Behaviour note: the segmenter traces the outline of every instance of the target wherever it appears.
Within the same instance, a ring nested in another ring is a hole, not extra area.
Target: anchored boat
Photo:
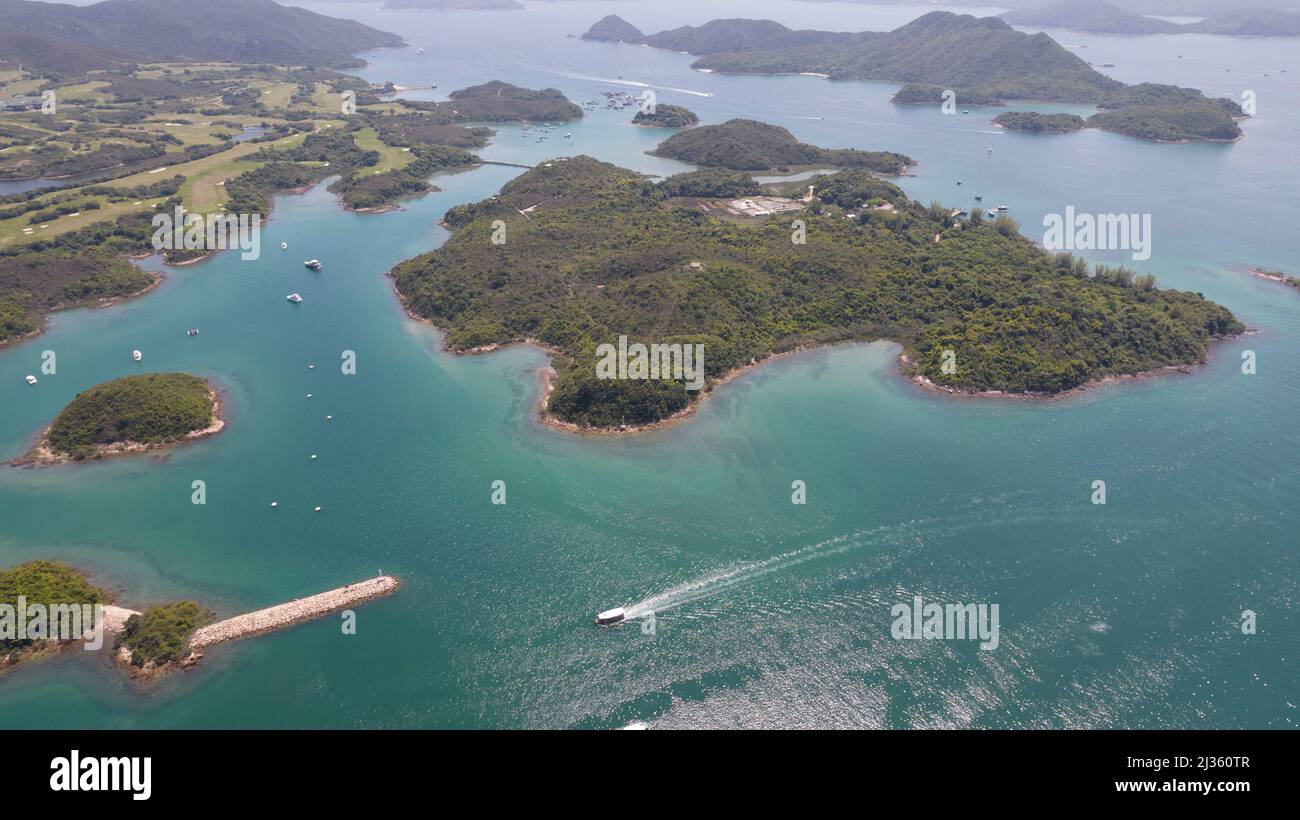
[[[142,355],[141,351],[137,349],[132,351],[132,357],[134,361],[139,362],[142,360]]]
[[[313,259],[304,262],[305,267],[316,271],[320,271],[323,266],[321,262],[317,259]]]
[[[37,384],[37,378],[33,375],[28,374],[25,378],[26,382],[30,385],[34,385]]]
[[[286,297],[288,301],[295,303],[301,303],[303,299],[300,294],[295,292],[290,294]]]

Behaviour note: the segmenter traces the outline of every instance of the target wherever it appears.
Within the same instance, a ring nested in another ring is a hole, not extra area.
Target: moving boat
[[[606,626],[621,622],[626,618],[626,608],[619,607],[602,612],[597,615],[595,622],[598,625]]]
[[[313,259],[304,262],[305,267],[316,271],[320,271],[323,266],[321,262],[317,259]]]
[[[288,301],[295,303],[301,303],[303,299],[300,294],[295,292],[290,294],[286,297]]]
[[[132,357],[134,361],[139,362],[142,360],[142,354],[140,350],[133,350]]]
[[[34,385],[37,384],[37,378],[33,375],[28,374],[25,378],[26,382],[30,385]]]

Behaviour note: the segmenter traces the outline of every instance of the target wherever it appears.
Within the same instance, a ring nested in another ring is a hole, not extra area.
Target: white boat
[[[638,721],[633,721],[625,726],[621,727],[621,730],[648,730],[649,726],[643,721],[636,720]]]
[[[300,294],[295,292],[290,294],[286,297],[288,301],[295,303],[301,303],[303,299]]]
[[[37,378],[33,375],[28,374],[25,378],[26,382],[30,385],[34,385],[37,384]]]
[[[997,207],[996,205],[996,210],[1000,212],[1005,212],[1008,210],[1008,206],[1002,205],[998,205]]]
[[[626,616],[626,612],[625,608],[619,607],[602,612],[597,615],[595,621],[596,625],[608,626],[623,621]]]
[[[304,262],[305,267],[316,271],[320,271],[323,266],[319,260],[315,259],[311,259]]]
[[[137,350],[133,350],[132,355],[133,360],[137,362],[142,361],[142,355],[141,351]]]
[[[287,242],[281,242],[280,246],[282,250],[287,250]]]
[[[421,54],[425,53],[425,51],[422,47],[418,47],[416,51],[417,54]]]

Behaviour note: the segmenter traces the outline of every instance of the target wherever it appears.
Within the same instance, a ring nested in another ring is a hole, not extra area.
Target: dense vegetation
[[[159,444],[183,439],[189,433],[207,428],[213,421],[214,405],[210,387],[204,379],[180,373],[127,376],[97,385],[77,395],[54,420],[46,436],[46,442],[52,451],[80,459],[94,456],[101,447],[120,443]]]
[[[751,120],[734,119],[722,124],[704,126],[676,134],[665,140],[651,153],[706,167],[718,167],[741,171],[787,171],[794,168],[818,165],[865,168],[884,173],[899,174],[915,162],[910,157],[892,152],[870,152],[853,149],[826,149],[800,142],[785,128]]]
[[[1003,112],[993,119],[995,123],[1010,130],[1051,133],[1066,133],[1082,129],[1086,122],[1079,116],[1065,113],[1045,114],[1034,112]]]
[[[1177,142],[1195,140],[1233,140],[1239,138],[1242,132],[1234,118],[1234,110],[1239,112],[1238,105],[1228,100],[1201,99],[1197,101],[1152,105],[1135,105],[1100,111],[1086,120],[1089,126],[1144,139],[1166,142]]]
[[[420,146],[410,149],[417,159],[404,167],[376,174],[365,175],[357,174],[342,181],[332,189],[342,194],[346,207],[354,209],[370,209],[388,206],[400,199],[428,192],[433,189],[427,178],[439,170],[476,163],[477,157],[458,148],[443,146]]]
[[[654,422],[687,406],[696,396],[674,381],[599,380],[595,375],[595,347],[624,335],[642,343],[702,342],[710,381],[742,364],[803,345],[890,337],[902,343],[918,371],[938,384],[961,389],[1053,393],[1098,377],[1202,361],[1211,338],[1243,329],[1230,312],[1194,293],[1154,289],[1153,281],[1122,270],[1092,270],[1076,257],[1049,254],[1019,235],[1010,218],[955,220],[944,206],[911,203],[900,189],[859,169],[813,180],[819,201],[806,213],[807,244],[792,244],[788,217],[775,217],[742,225],[713,218],[667,194],[675,180],[656,185],[627,170],[583,156],[530,171],[508,184],[497,197],[451,211],[446,219],[456,232],[442,248],[397,266],[396,285],[411,310],[448,330],[447,345],[456,350],[533,338],[561,351],[549,411],[565,421],[601,427]],[[492,244],[492,220],[508,222],[508,243]],[[957,372],[942,373],[942,351],[956,350]],[[855,221],[843,218],[847,208],[862,209]],[[526,220],[516,209],[537,205]]]
[[[192,601],[182,600],[150,607],[143,612],[129,617],[117,641],[117,646],[125,646],[131,651],[131,663],[138,667],[163,664],[181,659],[195,631],[211,621],[213,614]]]
[[[699,122],[698,115],[683,106],[668,104],[657,104],[653,113],[648,113],[640,111],[634,116],[633,123],[638,125],[669,128],[683,128],[693,126]]]
[[[20,596],[24,598],[27,606],[39,604],[47,608],[63,605],[70,606],[104,604],[112,601],[109,593],[91,584],[84,574],[66,563],[40,560],[23,563],[0,571],[0,604],[6,604],[17,610]],[[0,637],[0,670],[7,663],[15,663],[24,652],[40,649],[53,644],[16,638],[16,624],[10,623],[6,629],[12,638]],[[82,623],[86,629],[93,627],[93,623]]]
[[[33,332],[41,327],[41,314],[63,307],[134,294],[155,282],[152,275],[105,251],[88,249],[84,252],[53,250],[42,253],[0,254],[0,343]]]
[[[0,28],[8,32],[26,32],[54,41],[60,52],[72,58],[83,48],[103,55],[98,64],[113,58],[217,60],[304,65],[360,65],[351,54],[372,48],[402,45],[401,37],[354,22],[330,17],[299,8],[283,6],[267,0],[222,0],[219,26],[187,0],[137,0],[80,6],[22,0],[6,0],[0,7]],[[79,59],[72,65],[53,66],[64,70],[85,64]]]
[[[569,101],[560,90],[552,88],[538,90],[522,88],[502,81],[492,81],[452,92],[447,102],[421,103],[406,102],[406,106],[442,116],[440,121],[447,123],[498,122],[563,122],[581,119],[583,114],[582,108]]]

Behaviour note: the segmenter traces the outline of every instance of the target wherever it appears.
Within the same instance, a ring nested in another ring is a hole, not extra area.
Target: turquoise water
[[[230,254],[167,272],[167,282],[146,297],[103,310],[58,313],[43,336],[0,352],[0,459],[17,455],[78,389],[135,371],[189,370],[225,385],[229,430],[164,456],[53,469],[0,471],[0,566],[44,556],[73,561],[114,585],[127,604],[194,596],[227,615],[387,571],[405,582],[400,594],[358,609],[358,635],[345,637],[333,619],[212,651],[201,667],[144,692],[125,682],[99,653],[70,652],[0,679],[0,727],[614,727],[639,718],[654,726],[1079,727],[1294,727],[1300,702],[1296,399],[1300,394],[1300,293],[1247,275],[1250,264],[1300,271],[1295,234],[1300,65],[1288,40],[1059,35],[1122,80],[1176,82],[1219,94],[1254,88],[1260,109],[1240,144],[1160,146],[1093,131],[1051,138],[989,132],[989,108],[955,116],[888,103],[891,85],[708,75],[688,70],[689,56],[566,40],[612,10],[649,31],[727,15],[698,4],[670,3],[556,3],[514,13],[386,13],[358,4],[315,6],[404,34],[415,49],[371,54],[365,77],[439,86],[429,97],[489,79],[560,88],[577,101],[620,87],[598,78],[655,84],[661,101],[686,104],[711,123],[738,115],[776,122],[815,144],[905,151],[921,163],[903,185],[917,199],[1007,204],[1031,237],[1046,211],[1152,212],[1153,258],[1133,266],[1227,304],[1257,333],[1222,344],[1196,374],[1112,385],[1060,402],[956,401],[921,393],[896,375],[894,344],[851,345],[778,359],[722,387],[687,424],[637,437],[584,439],[540,427],[532,414],[545,355],[527,347],[469,359],[441,353],[437,332],[403,316],[384,272],[446,238],[436,221],[449,206],[493,195],[518,169],[491,166],[435,179],[442,190],[385,215],[346,214],[323,188],[278,200],[256,262]],[[583,152],[652,174],[684,167],[644,155],[664,133],[627,126],[628,112],[596,111],[543,144],[502,127],[486,158],[528,162]],[[999,603],[1002,645],[987,653],[966,642],[895,642],[888,608],[917,594],[934,601]],[[888,29],[919,9],[763,1],[742,10],[800,27]],[[594,612],[626,603],[656,610],[656,634],[591,626]],[[56,351],[59,371],[27,387],[45,349]],[[1235,627],[1243,609],[1258,612],[1259,634],[1246,637]],[[1108,482],[1108,504],[1090,504],[1092,480]],[[1242,376],[1238,357],[1256,351],[1259,374]],[[341,351],[357,352],[357,375],[340,373]],[[808,504],[790,504],[792,481],[807,482]],[[192,481],[206,481],[207,505],[190,504]],[[493,481],[506,481],[508,504],[490,504]],[[319,275],[300,266],[310,256],[326,261]]]

